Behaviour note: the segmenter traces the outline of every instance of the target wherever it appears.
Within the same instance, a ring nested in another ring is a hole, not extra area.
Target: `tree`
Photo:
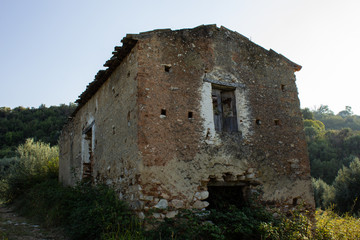
[[[27,138],[33,138],[48,143],[52,145],[56,145],[58,140],[59,134],[69,115],[73,112],[76,107],[75,103],[67,105],[63,104],[59,106],[52,106],[48,108],[43,104],[38,108],[29,108],[19,107],[12,109],[5,107],[0,108],[0,158],[16,156],[14,150],[19,144],[23,144]]]
[[[348,212],[354,213],[358,214],[360,209],[360,161],[357,157],[351,162],[349,167],[344,167],[339,171],[337,176],[333,184],[335,193],[334,201],[338,210],[343,213]]]
[[[334,187],[330,185],[329,185],[321,179],[312,178],[312,182],[314,190],[314,195],[316,207],[320,207],[323,209],[325,209],[330,206],[333,201],[334,201],[335,191]]]
[[[332,115],[334,114],[332,110],[331,111],[328,105],[320,105],[320,106],[315,112],[321,115]]]
[[[353,114],[351,106],[347,106],[346,105],[345,110],[339,112],[337,115],[341,116],[342,118],[346,118],[352,116]]]
[[[303,118],[303,119],[307,119],[314,120],[314,115],[310,109],[308,108],[304,108],[306,109],[302,109],[301,111]]]

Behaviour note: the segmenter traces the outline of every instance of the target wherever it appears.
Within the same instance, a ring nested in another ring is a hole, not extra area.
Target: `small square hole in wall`
[[[170,72],[171,66],[169,65],[164,65],[164,68],[165,72]]]
[[[188,118],[191,119],[193,118],[193,112],[189,111],[188,114]]]
[[[255,121],[257,125],[261,125],[261,120],[260,119],[256,119],[256,121]]]
[[[161,109],[161,113],[160,116],[161,118],[165,118],[167,113],[166,110],[167,109]]]
[[[132,125],[130,123],[130,111],[128,111],[127,118],[128,126]]]
[[[277,126],[281,125],[280,122],[280,120],[279,119],[275,119],[274,122],[275,125]]]
[[[285,85],[283,84],[281,84],[281,91],[283,91],[284,93],[285,89]]]

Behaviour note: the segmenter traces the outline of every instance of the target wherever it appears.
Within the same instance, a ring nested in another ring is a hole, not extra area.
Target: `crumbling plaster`
[[[60,180],[68,184],[73,184],[80,179],[81,157],[81,138],[83,129],[94,120],[94,180],[104,182],[115,187],[119,193],[120,198],[127,200],[142,217],[149,208],[160,209],[153,217],[170,217],[175,215],[178,208],[203,208],[208,206],[206,199],[209,194],[206,186],[211,182],[249,186],[258,190],[262,197],[262,201],[280,206],[292,204],[295,198],[300,198],[311,208],[314,204],[311,187],[310,171],[294,73],[301,68],[275,52],[266,50],[236,32],[214,26],[201,26],[194,29],[186,29],[177,31],[161,30],[126,36],[137,41],[127,56],[99,89],[76,113],[72,120],[65,126],[60,139]],[[238,131],[233,133],[216,132],[214,126],[211,88],[217,84],[233,87],[235,91],[238,127]]]
[[[126,199],[130,198],[138,192],[135,180],[138,173],[137,160],[138,156],[137,139],[137,107],[136,103],[137,91],[137,85],[136,76],[137,72],[136,63],[136,49],[134,49],[110,77],[86,104],[77,113],[66,125],[62,132],[60,143],[64,141],[64,144],[60,144],[60,153],[61,157],[60,166],[60,180],[68,184],[74,184],[82,179],[82,164],[88,157],[87,147],[84,143],[84,130],[92,124],[93,137],[92,142],[94,158],[93,165],[93,182],[104,182],[112,185],[119,189],[119,194]],[[107,142],[106,146],[101,143]],[[72,136],[70,140],[68,136]]]

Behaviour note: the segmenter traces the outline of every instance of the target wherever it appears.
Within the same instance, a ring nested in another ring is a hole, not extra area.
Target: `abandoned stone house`
[[[206,25],[190,29],[173,30],[167,29],[127,35],[122,41],[123,45],[114,49],[113,56],[105,64],[106,70],[100,70],[95,78],[77,100],[78,106],[63,129],[60,139],[60,181],[71,186],[80,180],[87,179],[95,183],[105,183],[114,187],[122,200],[126,200],[143,218],[149,208],[158,209],[157,217],[173,217],[179,208],[210,208],[216,206],[216,198],[220,195],[225,199],[232,199],[233,203],[240,204],[245,201],[250,192],[257,191],[264,203],[289,209],[301,201],[311,208],[314,206],[310,175],[310,170],[294,72],[302,68],[274,51],[264,49],[238,33],[215,25]]]

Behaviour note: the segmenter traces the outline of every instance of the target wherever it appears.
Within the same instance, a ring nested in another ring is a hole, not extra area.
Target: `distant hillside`
[[[312,111],[306,108],[302,110],[304,121],[304,128],[307,142],[311,168],[311,175],[315,178],[320,178],[330,185],[333,182],[338,174],[338,171],[344,167],[342,166],[348,167],[353,160],[360,157],[360,116],[354,115],[352,112],[351,107],[347,106],[344,110],[335,115],[326,105],[322,105],[317,109]]]
[[[72,113],[76,107],[75,103],[67,105],[62,104],[59,106],[55,106],[47,107],[43,104],[38,108],[30,108],[18,107],[13,109],[6,107],[0,107],[0,159],[6,157],[11,157],[15,155],[15,150],[18,145],[24,143],[26,138],[34,138],[35,141],[41,140],[42,142],[49,143],[52,145],[56,145],[62,128],[68,117]]]

